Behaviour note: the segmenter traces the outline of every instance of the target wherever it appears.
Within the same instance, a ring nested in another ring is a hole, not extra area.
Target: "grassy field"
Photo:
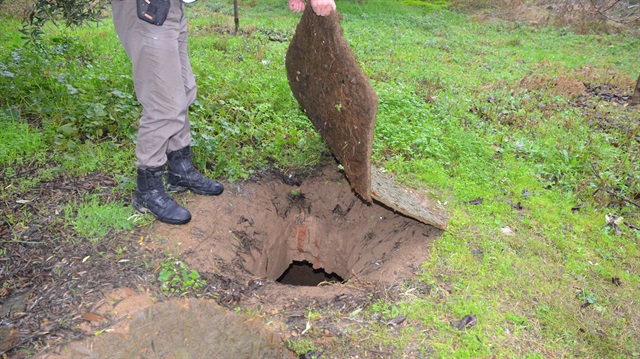
[[[339,1],[345,36],[380,98],[372,160],[409,186],[430,190],[451,212],[450,229],[433,245],[431,259],[421,265],[419,278],[401,284],[400,292],[355,314],[351,337],[336,340],[326,352],[340,352],[340,347],[361,349],[360,357],[375,357],[375,351],[394,353],[392,357],[485,358],[640,358],[640,165],[640,110],[625,107],[638,74],[640,39],[619,34],[577,35],[566,29],[540,28],[519,22],[483,21],[443,7],[408,5],[389,0],[369,0],[363,3]],[[24,44],[19,35],[20,21],[4,17],[0,23],[0,200],[4,208],[2,242],[21,240],[35,214],[27,210],[8,211],[32,199],[19,197],[45,180],[107,172],[118,181],[112,193],[86,196],[60,205],[61,223],[83,237],[99,242],[106,229],[128,230],[139,225],[128,220],[133,213],[128,203],[134,184],[134,141],[140,108],[133,93],[130,65],[108,18],[97,26],[73,30],[52,27],[39,47]],[[191,59],[200,92],[191,112],[197,166],[215,177],[236,181],[271,165],[280,168],[309,168],[325,158],[329,151],[299,108],[288,87],[283,59],[298,20],[281,1],[265,0],[241,5],[241,33],[233,36],[233,10],[228,3],[201,1],[189,7]],[[478,324],[462,331],[452,327],[451,322],[475,313]],[[394,318],[400,315],[408,317],[405,325],[391,328],[372,318]],[[301,352],[314,346],[301,340],[290,345]],[[2,287],[11,287],[11,280],[5,277]]]

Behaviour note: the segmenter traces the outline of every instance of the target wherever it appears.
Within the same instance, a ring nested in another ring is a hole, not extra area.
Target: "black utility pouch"
[[[137,14],[140,19],[155,25],[159,26],[163,24],[168,14],[170,7],[170,0],[136,0],[137,6]]]

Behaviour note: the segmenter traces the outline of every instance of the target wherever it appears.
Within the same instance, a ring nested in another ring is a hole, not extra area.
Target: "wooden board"
[[[372,170],[372,197],[376,200],[384,204],[394,210],[429,225],[433,226],[442,230],[446,230],[448,226],[448,219],[445,212],[438,209],[436,204],[430,199],[420,196],[415,192],[411,191],[404,187],[397,184],[389,177],[374,167]]]

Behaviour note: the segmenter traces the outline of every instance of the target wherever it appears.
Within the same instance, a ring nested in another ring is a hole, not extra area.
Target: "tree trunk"
[[[239,29],[239,25],[238,8],[238,0],[234,0],[234,15],[235,31],[236,36],[237,34]]]
[[[632,96],[630,106],[633,106],[640,105],[640,76],[639,76],[636,84],[634,92]]]

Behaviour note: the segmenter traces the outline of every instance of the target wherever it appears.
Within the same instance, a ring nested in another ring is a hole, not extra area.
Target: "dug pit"
[[[132,289],[120,288],[91,306],[82,329],[92,338],[58,347],[38,357],[47,359],[159,357],[228,358],[294,358],[292,354],[283,349],[285,340],[306,336],[330,353],[332,339],[346,336],[351,321],[317,319],[311,333],[306,313],[311,307],[315,311],[348,314],[359,310],[386,293],[393,285],[404,283],[427,258],[431,242],[441,234],[440,230],[376,204],[368,204],[356,196],[336,164],[332,163],[307,176],[300,177],[273,171],[254,176],[251,180],[225,184],[225,193],[216,197],[183,194],[173,196],[192,212],[192,222],[183,226],[172,226],[156,222],[137,240],[140,252],[145,253],[148,263],[156,264],[169,258],[182,261],[190,268],[197,270],[206,281],[205,295],[199,299],[174,299],[163,303],[163,296],[149,291],[149,286]],[[258,315],[241,316],[228,308]],[[345,353],[336,353],[333,357],[347,357]]]
[[[354,281],[392,283],[407,277],[426,259],[431,241],[442,231],[376,204],[368,204],[355,195],[337,165],[333,164],[322,168],[293,185],[285,175],[263,174],[250,181],[227,184],[224,193],[218,197],[186,196],[186,206],[192,210],[192,221],[184,226],[174,226],[157,223],[147,243],[153,246],[159,246],[181,258],[191,267],[199,271],[252,281],[259,280],[276,285],[285,284],[303,286]]]

